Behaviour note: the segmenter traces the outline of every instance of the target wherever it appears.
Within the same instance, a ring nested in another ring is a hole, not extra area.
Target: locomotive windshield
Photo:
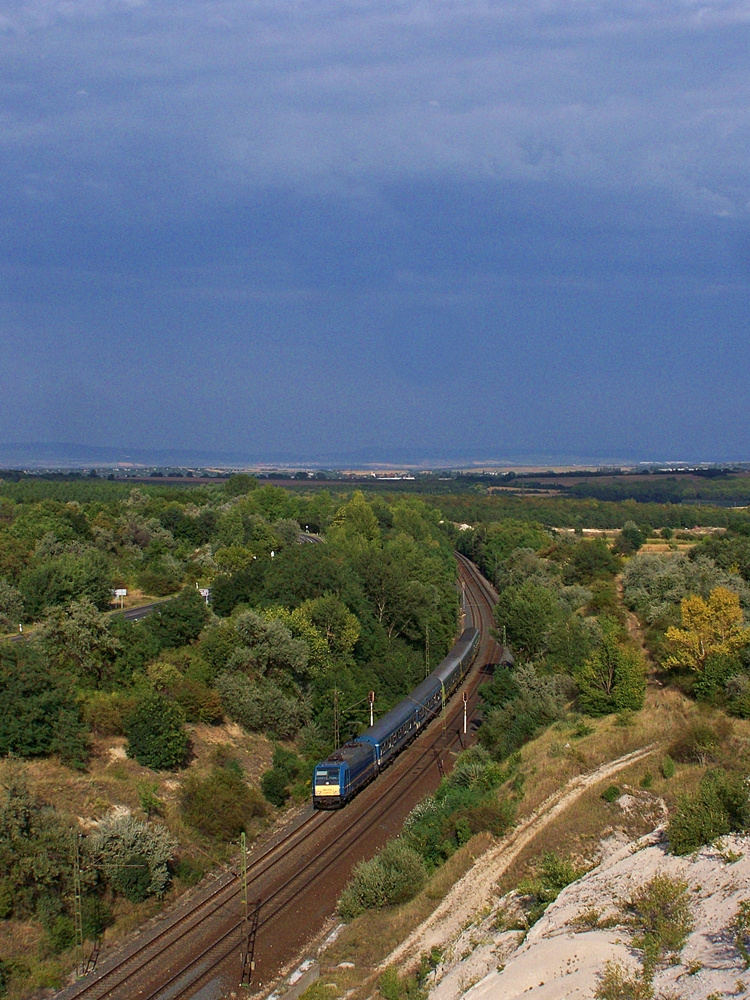
[[[333,767],[318,767],[316,770],[315,781],[316,785],[334,784],[338,784],[339,780],[339,769],[338,765]]]

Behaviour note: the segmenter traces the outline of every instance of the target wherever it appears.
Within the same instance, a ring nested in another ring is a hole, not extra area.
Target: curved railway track
[[[307,806],[293,826],[249,854],[248,897],[257,906],[256,949],[258,961],[253,990],[268,988],[283,967],[328,919],[355,862],[370,855],[398,830],[413,805],[436,786],[453,753],[465,745],[462,729],[464,692],[469,715],[475,711],[478,687],[487,665],[497,662],[501,649],[489,635],[496,594],[469,560],[457,555],[466,624],[474,624],[482,634],[477,662],[440,719],[434,721],[394,762],[345,809],[331,813],[315,813]],[[148,932],[144,932],[137,943],[111,957],[100,969],[58,994],[59,1000],[131,1000],[173,1000],[190,997],[211,981],[211,997],[228,996],[239,980],[243,923],[242,882],[236,871],[228,871],[209,889],[181,901]]]

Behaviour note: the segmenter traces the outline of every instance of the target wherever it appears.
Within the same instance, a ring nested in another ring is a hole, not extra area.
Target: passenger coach
[[[464,631],[456,644],[433,672],[410,694],[355,740],[344,745],[315,767],[313,778],[313,804],[315,808],[336,808],[343,805],[393,759],[418,733],[420,728],[436,716],[468,671],[477,653],[480,635],[477,629],[469,628]]]

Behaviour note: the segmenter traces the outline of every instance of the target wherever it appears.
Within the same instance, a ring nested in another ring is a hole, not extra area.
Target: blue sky
[[[371,450],[404,458],[749,459],[750,357],[750,8],[746,0],[528,0],[338,1],[322,0],[0,0],[0,442],[62,441],[148,448],[187,448],[306,458]]]

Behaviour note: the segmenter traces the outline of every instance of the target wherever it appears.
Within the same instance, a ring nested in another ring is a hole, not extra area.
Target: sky
[[[100,446],[217,451],[301,459],[369,454],[385,459],[750,460],[750,2],[746,0],[53,0],[0,0],[0,442],[71,442]]]

